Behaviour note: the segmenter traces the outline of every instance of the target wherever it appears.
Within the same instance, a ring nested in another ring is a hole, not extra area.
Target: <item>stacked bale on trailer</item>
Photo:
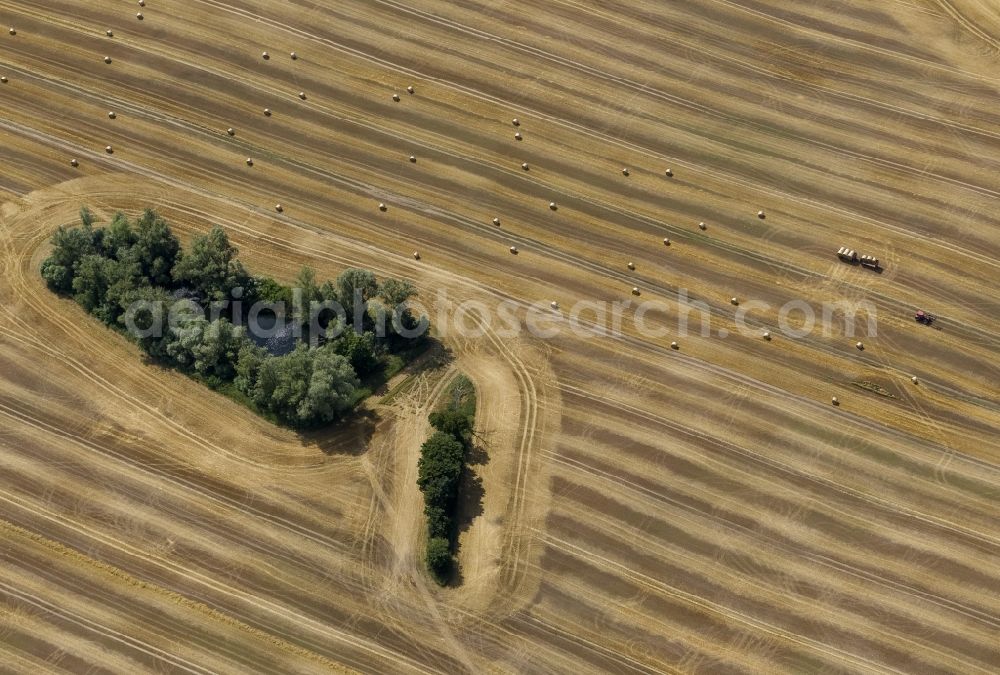
[[[860,256],[859,260],[861,265],[864,267],[872,269],[879,269],[879,259],[871,255],[866,254]]]
[[[837,255],[840,259],[846,262],[852,263],[856,263],[858,260],[857,254],[855,250],[844,246],[839,248]]]

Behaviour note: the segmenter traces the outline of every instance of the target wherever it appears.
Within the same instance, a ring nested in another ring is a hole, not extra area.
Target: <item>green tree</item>
[[[187,284],[199,295],[204,302],[227,299],[232,289],[237,286],[248,287],[250,279],[237,257],[238,249],[231,245],[225,232],[221,227],[215,225],[208,234],[195,239],[188,254],[181,256],[173,268],[172,275],[175,282]]]
[[[467,440],[471,434],[472,428],[472,420],[460,410],[452,409],[446,409],[433,412],[429,415],[430,424],[437,430],[451,435],[456,438],[463,440]]]
[[[93,313],[104,301],[110,282],[109,268],[113,264],[111,260],[95,254],[88,254],[81,258],[75,266],[75,273],[73,277],[72,286],[75,301],[88,312]]]
[[[219,319],[212,322],[207,326],[202,344],[195,352],[195,369],[200,373],[214,376],[226,381],[233,379],[236,373],[236,367],[239,353],[249,340],[246,336],[243,327],[235,326],[229,321],[225,319]]]
[[[253,277],[253,293],[245,297],[249,300],[254,301],[258,300],[267,303],[284,303],[284,307],[290,307],[292,303],[292,293],[290,288],[279,283],[274,278],[263,276]]]
[[[311,303],[320,301],[322,298],[320,286],[316,283],[315,272],[311,268],[303,266],[301,269],[294,283],[293,288],[299,289],[300,295],[300,303],[294,306],[293,311],[293,320],[298,322],[301,326],[309,324],[311,317]]]
[[[321,347],[315,350],[312,371],[307,392],[296,412],[300,424],[308,426],[331,422],[348,409],[359,384],[358,378],[350,363],[344,356],[337,354],[329,349]]]
[[[428,534],[431,537],[442,537],[446,539],[450,539],[452,526],[452,521],[450,516],[441,506],[429,505],[425,504],[424,513],[426,518]]]
[[[136,240],[136,233],[132,225],[124,214],[119,212],[114,215],[110,224],[105,229],[103,239],[103,250],[107,257],[119,259],[125,256],[127,251],[133,246]]]
[[[142,273],[151,285],[170,287],[173,281],[172,272],[179,258],[181,250],[179,241],[173,233],[166,221],[152,210],[146,209],[137,221],[135,239],[132,250],[136,261],[141,265]]]
[[[208,322],[204,316],[194,316],[170,328],[172,338],[166,349],[167,356],[171,358],[174,363],[185,369],[194,369],[195,355],[195,350],[201,345]]]
[[[337,299],[346,310],[349,322],[353,321],[355,306],[355,298],[359,300],[362,313],[366,310],[368,301],[377,296],[378,292],[378,284],[375,276],[371,271],[354,268],[349,268],[340,274],[336,280],[337,294]]]
[[[73,273],[72,268],[57,263],[53,257],[49,257],[44,260],[40,269],[41,275],[45,281],[50,290],[59,293],[67,293],[72,289]]]
[[[305,395],[312,372],[312,355],[308,347],[300,345],[289,354],[279,357],[268,357],[261,362],[257,372],[257,379],[250,395],[255,404],[261,408],[273,412],[281,419],[291,424],[297,420],[297,409]]]
[[[340,302],[339,292],[334,282],[328,279],[317,290],[318,296],[317,300],[325,305],[317,315],[318,324],[327,336],[338,335],[344,331],[353,318],[346,315],[348,311]],[[341,309],[344,313],[344,318],[340,318]]]
[[[320,299],[320,286],[317,284],[315,271],[311,268],[307,266],[303,266],[300,270],[296,278],[294,286],[302,290],[304,297],[309,299],[316,300]]]
[[[383,281],[378,290],[378,294],[385,302],[389,309],[395,308],[417,295],[417,290],[410,282],[393,278],[390,278]]]
[[[138,287],[139,283],[136,267],[128,262],[121,262],[95,254],[91,254],[83,257],[76,265],[76,270],[72,283],[74,298],[80,306],[106,323],[111,324],[116,322],[122,311],[120,300],[129,292]]]
[[[369,331],[359,335],[355,330],[348,328],[339,336],[327,344],[334,352],[347,358],[353,368],[358,375],[363,377],[375,371],[379,364],[376,352],[375,335]]]
[[[383,281],[379,289],[379,296],[384,303],[384,317],[372,317],[375,321],[385,324],[387,345],[392,352],[406,347],[414,338],[404,338],[400,333],[404,331],[414,331],[420,324],[420,318],[404,304],[417,295],[417,290],[410,282],[392,278]]]
[[[330,422],[347,409],[359,384],[357,377],[346,358],[336,353],[326,346],[315,349],[300,344],[292,353],[279,357],[269,357],[258,363],[256,381],[250,395],[255,404],[278,415],[284,422],[297,427],[309,427]]]
[[[94,216],[88,207],[84,206],[80,208],[79,214],[81,225],[85,228],[92,228],[94,221]]]
[[[118,320],[128,333],[146,353],[157,359],[167,359],[166,349],[173,337],[168,328],[168,317],[173,298],[165,289],[146,286],[131,289],[119,297],[119,304],[121,315]]]
[[[320,288],[320,298],[324,301],[340,302],[339,292],[335,283],[330,280],[326,280]]]
[[[206,377],[213,377],[225,381],[231,380],[236,374],[238,356],[241,350],[247,343],[242,327],[235,326],[226,319],[219,319],[209,322],[204,316],[197,316],[174,328],[174,339],[167,347],[166,352],[176,363]]]
[[[437,430],[422,446],[421,455],[418,461],[418,474],[417,483],[424,495],[426,507],[436,506],[442,508],[447,513],[451,514],[463,466],[465,449],[462,443],[449,434]]]
[[[77,266],[84,257],[98,253],[102,236],[101,230],[94,231],[90,225],[91,219],[87,210],[88,217],[80,227],[67,228],[61,225],[53,235],[51,241],[53,249],[50,255],[42,264],[41,272],[51,290],[62,294],[73,292],[73,282]]]
[[[265,349],[247,340],[240,349],[237,356],[236,371],[234,382],[238,390],[245,394],[253,400],[259,372],[264,361],[270,357]]]
[[[451,570],[453,560],[448,539],[441,537],[433,537],[428,540],[425,558],[428,569],[438,583],[442,585],[447,582],[448,577]]]

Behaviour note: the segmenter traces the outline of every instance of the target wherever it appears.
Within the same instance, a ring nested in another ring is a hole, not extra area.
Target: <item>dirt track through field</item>
[[[0,647],[9,668],[22,672],[142,671],[211,672],[778,672],[989,673],[1000,663],[1000,297],[1000,113],[1000,13],[983,0],[922,0],[828,5],[757,0],[611,4],[596,0],[517,4],[434,0],[148,1],[140,22],[124,3],[0,1],[0,22],[17,28],[0,39],[0,292]],[[37,271],[53,229],[73,221],[83,204],[105,219],[155,206],[185,240],[222,224],[251,268],[289,282],[307,264],[323,279],[354,265],[413,280],[439,332],[449,360],[413,374],[397,394],[368,402],[366,416],[341,429],[302,435],[272,427],[233,402],[143,361],[136,348],[45,288]],[[470,474],[483,489],[458,537],[461,585],[440,590],[422,570],[423,526],[414,472],[428,414],[458,371],[477,385],[479,456]],[[594,335],[507,336],[496,320],[464,314],[476,337],[455,334],[456,304],[468,299],[524,313],[537,302],[565,320],[575,302],[663,301],[670,310],[642,321],[627,312],[617,335],[597,313],[583,315]],[[850,334],[843,321],[795,340],[778,330],[778,308],[791,301],[875,307],[878,335]],[[679,332],[677,293],[708,306],[707,335]],[[842,264],[834,254],[844,244],[882,258],[882,274]],[[939,316],[931,328],[912,321],[918,307]]]

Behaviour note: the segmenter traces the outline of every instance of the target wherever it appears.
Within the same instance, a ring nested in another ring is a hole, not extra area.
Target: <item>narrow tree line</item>
[[[424,510],[428,531],[428,541],[425,556],[426,566],[440,585],[446,583],[453,567],[453,554],[456,535],[455,519],[461,479],[466,467],[466,458],[472,444],[476,406],[474,385],[465,375],[459,375],[449,388],[444,405],[429,415],[429,422],[435,431],[423,444],[418,462],[418,485],[424,497]]]
[[[424,333],[412,338],[421,321],[409,310],[392,311],[417,293],[411,284],[397,279],[377,280],[373,272],[348,268],[338,278],[320,283],[311,269],[303,267],[293,288],[268,277],[251,275],[238,258],[238,250],[219,226],[194,240],[185,252],[166,221],[150,209],[134,220],[118,212],[106,227],[95,227],[93,214],[84,207],[79,227],[60,227],[52,237],[52,254],[41,264],[41,273],[51,291],[68,297],[109,326],[127,334],[155,361],[185,372],[208,385],[238,399],[272,420],[300,429],[321,426],[338,419],[368,393],[362,382],[383,375],[419,346]],[[302,339],[289,354],[273,355],[252,340],[243,324],[255,303],[268,303],[279,313],[290,307],[292,323],[322,330],[312,346]],[[310,314],[310,303],[336,303],[347,311]],[[296,293],[301,294],[301,302],[292,303]],[[230,319],[220,316],[228,308]],[[176,315],[168,322],[166,312]]]

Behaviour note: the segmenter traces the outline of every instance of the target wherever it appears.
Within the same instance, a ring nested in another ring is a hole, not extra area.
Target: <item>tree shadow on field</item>
[[[460,486],[460,490],[456,505],[454,522],[455,526],[456,538],[468,530],[476,518],[484,513],[483,502],[485,492],[482,479],[474,470],[467,468],[463,475]]]
[[[357,410],[348,414],[343,421],[327,427],[315,430],[296,432],[303,445],[317,447],[327,456],[336,454],[343,455],[358,456],[367,452],[370,441],[381,419],[376,412],[368,410]]]
[[[447,585],[456,587],[461,585],[463,581],[462,571],[457,563],[457,558],[461,548],[460,536],[469,530],[476,519],[483,515],[485,491],[482,478],[474,467],[486,465],[489,461],[489,456],[485,449],[479,444],[473,444],[468,450],[466,456],[467,464],[460,481],[458,497],[455,507],[454,524],[454,551],[456,562]]]
[[[490,459],[489,455],[482,443],[476,441],[481,441],[481,437],[473,439],[473,442],[466,452],[466,464],[468,467],[485,465],[489,463]]]

